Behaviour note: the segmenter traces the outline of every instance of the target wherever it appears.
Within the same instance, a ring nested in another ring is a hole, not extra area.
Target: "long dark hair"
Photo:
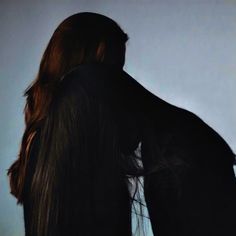
[[[85,12],[72,15],[59,24],[51,38],[42,57],[38,73],[35,79],[27,88],[24,92],[24,96],[26,96],[26,102],[24,110],[25,118],[25,128],[17,160],[12,164],[8,170],[8,174],[10,181],[11,194],[17,198],[17,204],[23,204],[24,200],[24,187],[26,180],[26,172],[29,160],[29,152],[32,141],[40,125],[44,120],[47,115],[51,103],[56,93],[55,90],[63,75],[72,70],[77,66],[81,64],[94,62],[97,63],[113,64],[121,68],[124,66],[125,58],[125,45],[128,39],[128,35],[120,28],[118,24],[109,18],[99,14]],[[138,176],[134,175],[135,180],[138,181]]]
[[[123,68],[125,57],[125,44],[128,39],[128,37],[114,21],[107,17],[93,13],[79,13],[71,16],[64,20],[57,28],[53,34],[47,46],[40,63],[39,71],[37,76],[30,86],[25,90],[26,102],[24,110],[25,118],[25,128],[18,158],[11,166],[8,171],[10,182],[11,192],[18,200],[17,204],[22,203],[22,190],[24,185],[26,168],[28,160],[28,152],[32,140],[36,130],[45,116],[52,100],[53,95],[53,91],[63,75],[75,67],[80,64],[91,62],[100,62],[118,65]]]

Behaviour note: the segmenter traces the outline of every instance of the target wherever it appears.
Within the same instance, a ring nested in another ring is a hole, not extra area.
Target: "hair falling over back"
[[[24,200],[24,190],[26,171],[29,160],[29,152],[32,141],[40,125],[45,119],[56,92],[57,87],[60,82],[63,75],[64,75],[80,64],[89,63],[98,63],[113,64],[121,68],[123,67],[125,60],[125,44],[128,39],[127,34],[120,28],[118,24],[109,18],[99,14],[86,12],[88,13],[77,13],[67,18],[61,22],[54,32],[50,40],[42,57],[38,73],[36,77],[23,93],[26,98],[26,103],[24,108],[25,122],[25,129],[22,138],[18,158],[10,167],[7,173],[10,180],[10,184],[11,194],[17,198],[17,204],[23,204]],[[137,184],[139,180],[138,176],[133,176]],[[134,197],[131,197],[131,202],[135,201]]]
[[[75,67],[81,64],[90,62],[107,63],[113,63],[122,66],[124,65],[125,43],[129,38],[119,27],[115,22],[108,18],[97,14],[80,13],[71,16],[66,19],[57,27],[50,40],[42,57],[37,77],[27,88],[24,93],[26,97],[26,102],[24,110],[25,118],[25,129],[18,158],[8,171],[8,175],[10,175],[10,181],[11,193],[18,199],[18,203],[22,203],[24,179],[27,162],[27,155],[31,141],[37,129],[41,122],[45,118],[55,90],[63,75],[71,70]]]

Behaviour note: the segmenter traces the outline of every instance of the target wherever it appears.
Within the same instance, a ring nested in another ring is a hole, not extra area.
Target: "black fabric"
[[[124,71],[109,65],[85,64],[77,67],[65,75],[59,85],[51,108],[45,120],[36,135],[31,150],[30,161],[27,172],[27,180],[25,188],[24,214],[26,235],[31,236],[98,235],[131,236],[131,222],[129,192],[126,180],[127,175],[137,173],[141,170],[135,169],[135,160],[127,160],[141,142],[141,152],[144,170],[144,192],[154,235],[163,236],[187,236],[206,235],[231,236],[236,235],[236,227],[234,222],[236,211],[236,184],[233,170],[234,154],[225,141],[211,128],[193,113],[169,104],[150,92]],[[54,186],[50,190],[47,186]]]

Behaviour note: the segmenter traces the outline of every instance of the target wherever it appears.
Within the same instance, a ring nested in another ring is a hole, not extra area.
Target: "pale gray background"
[[[23,114],[23,108],[25,101],[22,95],[25,88],[36,76],[42,54],[54,30],[62,20],[72,14],[82,11],[91,11],[104,14],[116,20],[128,34],[130,39],[127,45],[127,53],[125,69],[144,86],[160,97],[176,105],[189,109],[201,117],[224,137],[234,151],[236,153],[236,92],[236,0],[227,1],[195,0],[182,1],[178,0],[169,1],[165,0],[129,0],[125,1],[113,0],[93,0],[42,1],[10,0],[0,2],[0,47],[1,52],[0,67],[0,100],[1,104],[0,147],[0,236],[23,236],[23,221],[22,208],[16,205],[16,201],[9,193],[8,181],[6,175],[6,170],[17,156],[21,137],[24,129]],[[153,235],[150,230],[148,235]]]

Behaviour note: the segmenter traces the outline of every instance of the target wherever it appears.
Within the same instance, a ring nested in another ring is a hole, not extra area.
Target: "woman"
[[[233,152],[221,137],[194,114],[167,103],[148,91],[123,70],[125,58],[125,43],[129,38],[113,20],[96,13],[78,13],[67,18],[56,29],[47,47],[42,59],[37,77],[24,93],[27,98],[25,109],[25,120],[26,126],[18,159],[13,163],[8,172],[10,179],[11,192],[18,200],[18,204],[23,204],[26,236],[101,235],[132,236],[131,213],[132,206],[136,201],[142,205],[141,200],[134,195],[139,189],[132,193],[133,180],[137,183],[140,177],[144,176],[144,193],[154,235],[162,236],[173,235],[189,236],[202,235],[235,235],[236,231],[233,225],[233,215],[236,211],[235,197],[236,193],[236,185],[232,167],[234,158]],[[141,147],[141,159],[137,150]]]

